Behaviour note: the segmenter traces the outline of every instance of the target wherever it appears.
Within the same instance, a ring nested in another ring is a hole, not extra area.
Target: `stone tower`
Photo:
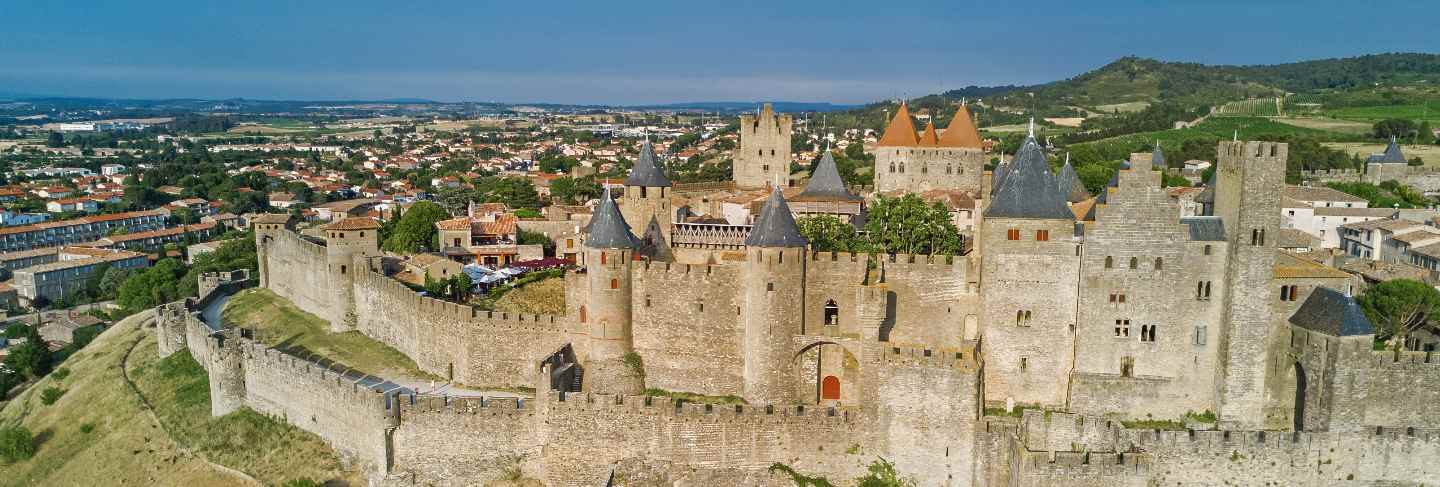
[[[875,174],[876,190],[881,192],[896,191],[921,192],[937,189],[969,191],[979,194],[985,161],[983,145],[968,109],[961,105],[943,134],[938,134],[932,121],[918,136],[907,105],[902,102],[884,133],[870,153],[876,157]]]
[[[240,329],[231,329],[224,332],[215,334],[206,338],[207,356],[210,362],[206,368],[208,377],[213,417],[225,416],[243,406],[247,393],[244,366],[244,355],[239,338]]]
[[[670,202],[672,183],[659,166],[658,161],[651,144],[648,138],[641,147],[640,154],[625,183],[625,189],[622,199],[621,211],[626,221],[642,224],[653,220],[658,223],[661,235],[669,240],[674,216]]]
[[[774,188],[746,240],[747,250],[743,272],[743,397],[752,404],[788,403],[796,398],[790,364],[793,354],[792,337],[800,333],[803,321],[803,283],[806,267],[806,240],[800,233],[789,208],[782,196],[779,188]]]
[[[1032,134],[1024,143],[995,189],[977,235],[984,250],[981,263],[982,334],[985,341],[985,397],[990,402],[1053,405],[1065,405],[1069,375],[1073,363],[1080,256],[1075,234],[1075,217],[1066,203],[1068,192],[1062,193],[1043,152]]]
[[[356,257],[379,255],[378,244],[378,231],[380,226],[375,219],[367,217],[353,217],[334,222],[323,227],[326,238],[327,269],[330,274],[331,289],[326,291],[333,294],[330,301],[332,305],[328,318],[331,324],[332,331],[341,332],[353,329],[356,320],[353,290],[353,282],[359,266],[365,265],[363,260]]]
[[[640,244],[614,202],[607,188],[588,228],[589,234],[585,242],[585,263],[588,288],[586,307],[582,308],[580,319],[588,334],[586,354],[581,360],[584,368],[583,387],[586,391],[621,394],[640,394],[644,389],[642,372],[626,363],[626,355],[633,353],[632,312],[632,261]]]
[[[1220,351],[1218,415],[1223,427],[1260,428],[1272,395],[1267,390],[1267,366],[1274,349],[1273,340],[1278,334],[1272,319],[1270,292],[1281,220],[1280,197],[1284,182],[1288,144],[1267,142],[1221,141],[1218,151],[1218,165],[1215,174],[1214,215],[1222,219],[1229,246],[1223,326],[1220,336]]]
[[[777,181],[788,179],[791,161],[792,119],[790,115],[776,115],[771,104],[766,103],[757,115],[742,115],[740,126],[740,142],[738,151],[733,160],[733,179],[739,188],[762,188]]]
[[[291,218],[289,214],[261,214],[252,218],[250,223],[255,231],[258,264],[259,270],[259,286],[269,288],[271,276],[267,257],[272,244],[277,237],[289,228]]]

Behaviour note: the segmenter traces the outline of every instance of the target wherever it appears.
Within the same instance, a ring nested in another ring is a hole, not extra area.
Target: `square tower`
[[[1219,146],[1216,173],[1214,214],[1223,221],[1229,248],[1225,277],[1224,319],[1220,337],[1217,402],[1218,415],[1224,427],[1257,429],[1263,426],[1267,402],[1271,400],[1267,374],[1267,364],[1275,349],[1274,339],[1278,334],[1276,322],[1272,317],[1270,291],[1281,224],[1280,200],[1285,179],[1288,145],[1283,143],[1248,141],[1222,141]]]
[[[766,103],[757,115],[741,115],[739,148],[733,160],[733,179],[738,188],[762,188],[779,180],[788,180],[791,161],[792,119],[790,115],[776,114],[771,104]]]

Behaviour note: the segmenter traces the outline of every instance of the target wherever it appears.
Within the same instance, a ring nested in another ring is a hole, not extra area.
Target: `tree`
[[[481,189],[486,195],[486,202],[502,202],[511,208],[539,208],[541,204],[538,193],[531,182],[525,179],[508,177],[494,179]]]
[[[929,206],[915,194],[907,194],[901,197],[879,196],[870,209],[866,225],[872,250],[889,253],[926,254],[958,254],[961,250],[962,239],[958,231],[950,221],[949,211],[939,201]]]
[[[180,281],[185,271],[184,265],[176,259],[167,258],[159,261],[155,266],[137,273],[121,285],[118,293],[117,302],[126,313],[134,313],[182,298]]]
[[[864,252],[868,250],[866,243],[858,237],[853,226],[837,217],[828,215],[801,217],[797,222],[801,234],[806,237],[812,250],[819,251],[854,252]]]
[[[53,363],[53,357],[51,352],[38,330],[38,326],[27,326],[24,334],[25,343],[12,348],[4,361],[5,368],[28,380],[40,377],[49,372]]]
[[[1388,138],[1392,137],[1401,138],[1409,138],[1416,129],[1414,124],[1411,120],[1405,119],[1386,119],[1375,123],[1373,127],[1373,133],[1376,138]]]
[[[562,177],[551,180],[551,196],[561,204],[576,204],[585,202],[598,197],[602,194],[603,188],[590,176],[580,178]]]
[[[33,435],[28,429],[21,426],[7,426],[0,429],[0,460],[7,464],[31,458],[35,452],[35,443]]]
[[[435,224],[451,217],[439,204],[422,200],[412,205],[399,217],[394,229],[389,234],[382,246],[385,250],[398,253],[414,253],[426,248],[435,247],[438,240],[438,231]]]
[[[54,148],[65,147],[65,140],[62,133],[53,131],[49,133],[47,141],[47,147]]]
[[[555,251],[555,242],[543,233],[519,229],[517,236],[517,244],[522,245],[542,245],[544,255],[549,256],[553,256]]]
[[[1433,128],[1428,120],[1421,122],[1417,130],[1417,137],[1415,141],[1416,144],[1432,145],[1437,143]]]
[[[1403,349],[1405,340],[1409,333],[1427,323],[1430,316],[1440,311],[1440,291],[1420,281],[1408,279],[1397,279],[1382,282],[1372,287],[1360,297],[1360,304],[1369,319],[1377,325],[1376,338],[1388,339],[1397,354]]]

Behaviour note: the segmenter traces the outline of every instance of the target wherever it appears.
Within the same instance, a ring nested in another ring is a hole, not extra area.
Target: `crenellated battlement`
[[[1431,367],[1440,368],[1440,355],[1435,352],[1415,351],[1402,351],[1397,357],[1394,351],[1372,351],[1371,363],[1375,366],[1381,368],[1392,367],[1426,368]]]
[[[599,410],[623,413],[659,416],[670,416],[718,421],[799,422],[817,424],[852,424],[862,419],[862,412],[859,408],[841,407],[823,407],[811,405],[764,405],[756,406],[740,404],[705,404],[685,401],[667,397],[653,396],[581,393],[562,393],[552,391],[545,397],[550,409],[558,411],[582,411]]]
[[[511,397],[463,397],[420,395],[411,394],[398,395],[397,402],[402,418],[414,414],[429,414],[450,413],[454,414],[523,415],[535,414],[536,410],[532,401],[523,398]]]
[[[305,238],[296,232],[287,230],[287,231],[278,232],[268,235],[273,236],[275,244],[284,244],[307,254],[312,257],[318,258],[323,262],[327,256],[327,249],[325,245],[310,240]]]
[[[1021,449],[1018,453],[1018,461],[1024,475],[1079,477],[1107,477],[1146,476],[1155,460],[1151,454],[1140,452],[1084,452],[1062,451],[1033,451]]]
[[[481,325],[492,326],[508,329],[532,329],[544,331],[563,331],[566,320],[563,316],[515,313],[482,310],[473,306],[438,299],[422,295],[402,283],[377,272],[367,270],[360,273],[357,284],[370,287],[400,303],[407,303],[421,316],[415,321],[423,321],[427,318],[433,319],[463,321]]]
[[[694,280],[698,282],[707,282],[713,277],[725,276],[728,280],[731,273],[725,266],[706,264],[686,264],[667,262],[660,262],[645,260],[633,267],[638,273],[638,278],[656,278],[668,280]]]
[[[979,368],[979,358],[977,352],[978,341],[964,341],[959,348],[939,348],[887,347],[883,348],[878,362],[891,366],[914,366],[974,370]]]

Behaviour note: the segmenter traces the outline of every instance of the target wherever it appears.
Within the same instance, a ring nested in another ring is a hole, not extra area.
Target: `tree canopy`
[[[1360,296],[1359,303],[1369,319],[1377,326],[1376,333],[1377,338],[1389,340],[1396,351],[1403,349],[1405,339],[1409,333],[1428,322],[1430,317],[1440,311],[1440,292],[1433,287],[1420,281],[1408,279],[1397,279],[1382,282],[1372,287]]]
[[[414,204],[404,211],[382,245],[385,250],[398,253],[414,253],[426,249],[438,249],[438,231],[435,226],[437,222],[451,218],[449,213],[437,203],[425,201],[421,201]]]

